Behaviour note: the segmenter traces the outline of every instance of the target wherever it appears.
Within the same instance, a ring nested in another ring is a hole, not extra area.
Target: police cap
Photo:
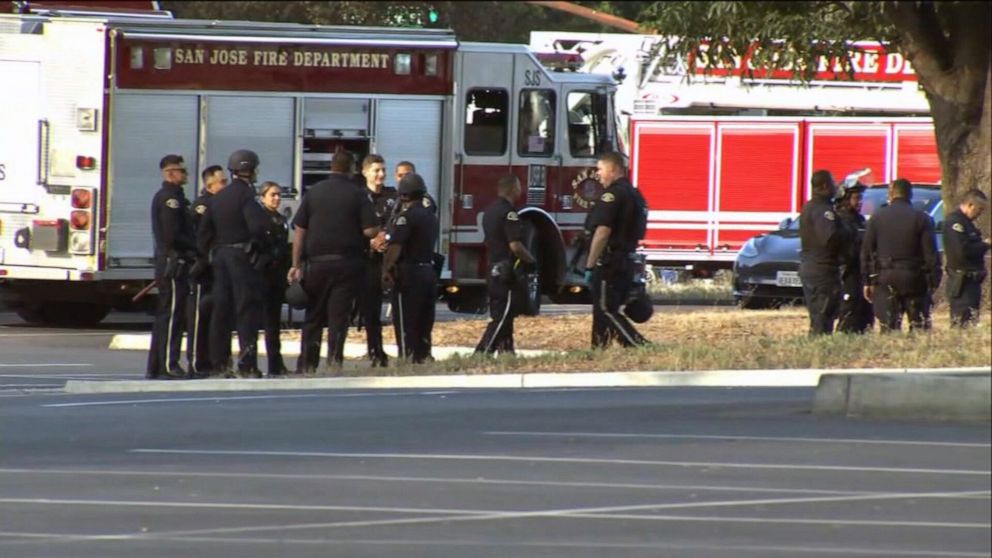
[[[285,300],[290,307],[297,310],[306,308],[308,303],[308,296],[302,285],[299,281],[295,281],[285,290]]]
[[[644,323],[651,319],[653,315],[653,305],[646,291],[629,303],[624,308],[624,314],[635,323]]]
[[[422,177],[415,173],[409,173],[402,178],[397,189],[398,194],[412,197],[423,196],[426,192],[426,186]]]
[[[240,149],[235,151],[230,155],[228,163],[228,169],[233,172],[251,172],[257,169],[259,165],[259,156],[253,151],[245,149]]]

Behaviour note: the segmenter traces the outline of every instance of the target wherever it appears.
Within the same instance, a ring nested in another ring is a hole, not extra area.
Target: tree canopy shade
[[[842,2],[820,1],[775,2],[722,1],[709,2],[654,2],[637,16],[642,28],[678,38],[671,45],[671,54],[685,56],[692,63],[700,63],[711,70],[722,65],[735,65],[740,58],[749,56],[754,67],[769,69],[791,69],[799,79],[809,79],[822,57],[835,58],[850,71],[853,53],[859,51],[853,41],[878,40],[901,52],[913,66],[930,105],[942,170],[943,195],[946,207],[955,208],[962,193],[975,186],[989,194],[992,187],[992,28],[992,3],[981,1],[920,2]],[[989,215],[983,216],[983,228],[988,231]]]

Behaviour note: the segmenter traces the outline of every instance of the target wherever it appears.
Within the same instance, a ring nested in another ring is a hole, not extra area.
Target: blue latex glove
[[[584,279],[585,284],[591,286],[592,284],[593,271],[590,269],[585,270]]]

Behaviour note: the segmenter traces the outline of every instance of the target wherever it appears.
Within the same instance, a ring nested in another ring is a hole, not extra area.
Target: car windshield
[[[940,200],[941,196],[939,188],[924,188],[920,187],[913,189],[912,204],[915,209],[921,210],[929,214]],[[862,214],[867,217],[871,215],[881,207],[887,204],[887,188],[883,187],[867,189],[863,195]]]
[[[913,191],[912,207],[932,215],[934,209],[942,201],[939,187],[916,187]],[[868,188],[863,194],[862,213],[865,217],[869,217],[879,208],[887,204],[887,186]],[[790,222],[786,230],[793,231],[799,231],[799,215],[796,215]]]

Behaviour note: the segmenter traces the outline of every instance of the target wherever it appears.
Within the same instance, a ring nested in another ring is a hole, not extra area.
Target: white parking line
[[[496,436],[546,437],[597,438],[665,439],[736,440],[800,443],[826,443],[880,445],[910,445],[952,447],[991,448],[992,444],[985,443],[942,442],[932,441],[858,439],[805,438],[789,437],[772,437],[725,435],[650,434],[634,433],[601,433],[579,432],[539,432],[517,431],[486,431],[483,435]]]
[[[459,484],[484,485],[509,485],[545,487],[563,487],[572,488],[699,491],[759,493],[843,495],[877,494],[877,491],[792,488],[710,485],[584,482],[554,481],[536,481],[492,478],[454,478],[358,475],[259,473],[164,471],[100,470],[56,470],[12,469],[0,469],[0,474],[87,476],[114,476],[206,478],[281,480],[305,481],[309,480],[328,481],[361,481],[376,482]],[[970,495],[952,498],[976,499],[981,497]]]
[[[316,394],[270,395],[246,396],[222,396],[166,398],[156,399],[133,399],[47,404],[39,405],[43,407],[56,408],[125,405],[179,403],[209,401],[215,402],[226,401],[284,399],[321,398],[340,398],[408,396],[413,394],[407,393],[365,393],[331,394],[320,393]]]
[[[913,498],[941,498],[986,492],[947,492],[922,494],[884,493],[869,495],[776,499],[742,500],[661,504],[631,505],[590,508],[572,508],[529,511],[496,511],[490,514],[465,514],[407,518],[279,525],[263,525],[176,531],[148,534],[148,538],[252,532],[300,530],[305,529],[324,529],[348,527],[363,527],[441,523],[546,517],[570,518],[585,514],[596,514],[598,519],[623,518],[618,515],[609,515],[618,512],[652,509],[681,509],[686,508],[743,506],[871,500],[889,500]],[[887,525],[913,528],[932,527],[967,529],[988,529],[990,524],[968,523],[891,522]],[[873,526],[871,521],[841,520],[830,522],[823,520],[828,523],[842,523],[854,526]],[[148,507],[154,507],[162,502],[149,502]],[[759,521],[775,523],[777,519],[765,519]],[[703,518],[703,520],[717,521],[721,518]],[[689,516],[684,520],[691,521],[693,517]]]
[[[744,553],[773,552],[791,555],[811,553],[819,555],[854,555],[880,557],[886,556],[940,558],[989,558],[987,553],[923,550],[842,547],[748,545],[736,544],[732,546],[724,545],[675,543],[668,541],[653,543],[579,541],[573,542],[527,541],[501,541],[445,538],[441,539],[353,539],[261,537],[158,536],[154,540],[161,541],[211,543],[253,545],[257,544],[296,545],[317,545],[325,547],[330,545],[450,547],[521,548],[631,550],[657,550],[661,551],[684,550],[723,552],[735,557]],[[27,544],[37,541],[30,539],[47,539],[43,542],[55,542],[64,543],[91,540],[117,540],[129,537],[117,535],[70,535],[58,533],[34,533],[0,532],[0,537],[19,537],[29,540],[19,541],[2,541],[8,544],[12,542]]]
[[[82,363],[0,363],[0,368],[30,367],[46,367],[50,368],[55,367],[92,367],[94,364]]]
[[[139,448],[128,450],[133,453],[160,454],[251,456],[266,457],[307,457],[330,458],[431,460],[533,462],[598,464],[613,465],[643,465],[687,467],[765,469],[807,470],[816,471],[838,471],[976,476],[992,476],[992,471],[985,470],[935,469],[913,468],[872,467],[763,463],[700,462],[566,457],[453,454],[426,454],[318,452],[262,451],[232,450],[195,450]]]

